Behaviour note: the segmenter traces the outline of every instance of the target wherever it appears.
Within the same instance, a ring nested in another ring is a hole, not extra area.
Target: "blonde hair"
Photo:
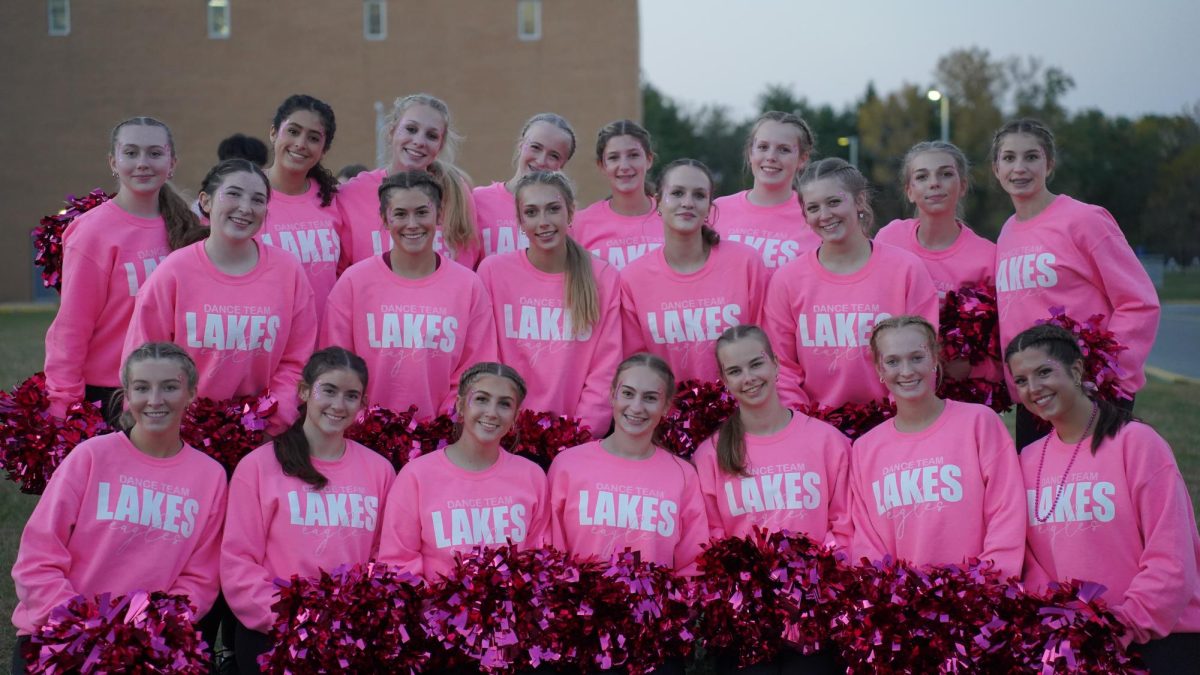
[[[186,350],[176,344],[168,342],[149,342],[141,345],[127,356],[120,371],[121,395],[124,396],[130,386],[132,365],[145,361],[162,359],[176,362],[183,373],[188,392],[194,396],[197,390],[199,378],[197,366]],[[134,421],[131,413],[126,409],[120,414],[119,423],[123,429],[128,430],[134,426]],[[112,405],[118,405],[115,400]]]
[[[564,303],[569,313],[573,332],[577,335],[595,326],[600,320],[600,304],[593,266],[593,256],[573,239],[566,234],[566,280],[564,294]],[[524,189],[532,185],[546,185],[558,190],[566,203],[569,223],[573,218],[575,209],[574,192],[569,179],[560,172],[537,171],[522,176],[516,187],[517,220],[522,221],[521,204],[521,195]]]
[[[715,447],[719,469],[729,475],[746,476],[746,432],[740,413],[735,411],[719,426]],[[714,352],[723,381],[724,373],[719,354],[721,347],[745,339],[756,339],[761,343],[764,352],[772,362],[778,362],[768,336],[760,327],[750,324],[740,324],[727,329],[716,339]]]

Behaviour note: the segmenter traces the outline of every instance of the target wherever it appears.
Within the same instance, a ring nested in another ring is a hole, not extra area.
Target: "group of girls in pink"
[[[997,132],[991,166],[1016,208],[995,250],[955,216],[968,182],[966,159],[951,144],[920,144],[904,159],[904,188],[917,217],[885,226],[873,241],[870,186],[858,170],[838,158],[808,162],[814,142],[808,126],[792,114],[768,113],[751,129],[746,156],[755,184],[744,193],[714,200],[712,175],[700,161],[677,159],[648,181],[654,157],[646,131],[630,120],[606,125],[597,136],[596,160],[613,194],[578,213],[571,183],[559,172],[575,152],[575,133],[557,114],[534,115],[520,130],[512,179],[474,190],[450,158],[457,141],[445,104],[429,95],[398,98],[388,126],[392,141],[389,167],[357,176],[339,189],[321,163],[336,130],[332,109],[310,96],[290,96],[271,122],[275,161],[266,173],[247,161],[227,160],[202,182],[199,223],[167,182],[176,163],[169,129],[151,118],[130,119],[114,129],[110,165],[121,184],[114,200],[76,220],[66,235],[62,310],[47,336],[48,386],[56,408],[123,389],[134,422],[131,431],[84,443],[57,474],[29,524],[15,572],[20,602],[14,621],[26,636],[70,595],[149,586],[188,593],[200,617],[214,604],[217,577],[238,627],[232,644],[246,673],[267,647],[273,579],[378,557],[433,580],[459,553],[480,544],[555,545],[576,554],[605,558],[627,548],[690,575],[707,538],[747,533],[755,526],[800,532],[859,558],[901,557],[918,564],[954,563],[976,556],[1033,585],[1070,576],[1101,579],[1132,640],[1167,664],[1195,647],[1200,624],[1194,518],[1178,468],[1161,438],[1118,408],[1090,400],[1079,379],[1079,360],[1050,329],[1030,327],[1056,304],[1103,314],[1123,345],[1123,383],[1132,394],[1139,386],[1159,307],[1152,288],[1108,212],[1047,191],[1055,150],[1048,128],[1024,119]],[[996,283],[1010,384],[1021,398],[1018,447],[1034,439],[1033,415],[1051,424],[1050,434],[1019,456],[999,417],[984,407],[937,398],[938,380],[1001,373],[938,361],[938,295],[977,281]],[[219,566],[212,548],[226,496],[214,464],[178,440],[179,416],[193,396],[225,398],[267,390],[280,400],[270,443],[247,457],[233,474]],[[386,462],[342,435],[367,402],[426,416],[453,410],[461,426],[452,445],[408,464],[395,478]],[[688,464],[659,448],[654,434],[680,379],[722,380],[741,408]],[[599,440],[563,452],[545,474],[499,447],[521,407],[581,417]],[[854,443],[796,407],[861,402],[894,399],[897,415]],[[828,656],[788,654],[762,672],[820,672],[834,667]],[[89,464],[97,449],[129,460]],[[135,488],[162,485],[166,501]]]

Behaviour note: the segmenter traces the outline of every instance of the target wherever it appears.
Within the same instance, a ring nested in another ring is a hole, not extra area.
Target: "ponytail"
[[[716,247],[720,242],[720,235],[714,228],[706,224],[701,227],[701,234],[702,240],[706,247],[706,249]]]
[[[565,305],[570,314],[573,333],[577,336],[581,333],[594,327],[599,322],[600,312],[598,292],[593,265],[593,256],[568,235],[566,242]]]
[[[298,478],[311,486],[315,490],[322,490],[328,483],[328,479],[315,468],[311,456],[311,448],[304,430],[304,426],[307,416],[307,403],[300,405],[300,414],[292,425],[274,439],[273,444],[275,457],[280,464],[284,475]]]
[[[739,476],[746,476],[746,431],[739,412],[735,412],[724,421],[719,428],[715,446],[719,469],[725,474]]]
[[[338,191],[338,180],[320,161],[306,173],[308,178],[316,182],[318,186],[318,194],[320,198],[322,207],[328,207],[332,202],[333,198]]]
[[[428,172],[437,178],[441,187],[443,196],[440,211],[442,222],[442,234],[444,243],[456,253],[476,244],[478,237],[475,227],[475,216],[469,190],[470,177],[455,165],[438,159],[429,166]]]
[[[1097,419],[1090,445],[1091,453],[1095,455],[1103,441],[1108,438],[1115,438],[1116,434],[1126,425],[1135,420],[1131,412],[1105,399],[1095,398],[1094,403],[1098,406]]]
[[[197,217],[188,204],[170,183],[165,183],[160,190],[158,200],[158,210],[165,224],[168,246],[172,251],[179,249],[203,238],[202,228]]]

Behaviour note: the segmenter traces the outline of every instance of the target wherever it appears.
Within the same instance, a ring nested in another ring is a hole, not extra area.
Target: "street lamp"
[[[839,137],[837,141],[840,147],[849,147],[849,163],[856,168],[858,168],[859,137],[857,135]]]
[[[941,140],[948,143],[950,141],[949,126],[949,103],[948,96],[936,89],[932,89],[927,92],[927,98],[931,101],[940,103]]]

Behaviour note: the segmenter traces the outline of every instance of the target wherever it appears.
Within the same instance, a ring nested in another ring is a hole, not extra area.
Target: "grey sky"
[[[814,104],[829,103],[839,108],[859,98],[870,80],[884,94],[906,82],[930,86],[937,58],[955,49],[979,45],[996,58],[1034,56],[1069,73],[1077,84],[1064,100],[1070,110],[1097,108],[1110,115],[1175,114],[1200,102],[1200,2],[1194,0],[1007,0],[989,2],[962,0],[812,2],[808,0],[640,0],[643,77],[669,96],[690,107],[719,102],[741,117],[755,111],[755,98],[769,84],[787,84]]]

